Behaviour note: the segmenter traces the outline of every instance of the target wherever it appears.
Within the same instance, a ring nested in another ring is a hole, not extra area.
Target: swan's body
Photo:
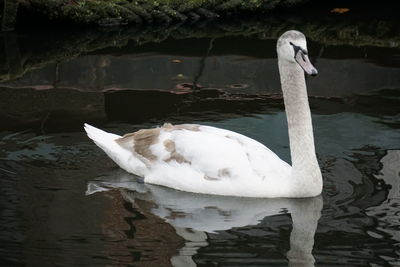
[[[316,71],[308,60],[304,35],[296,31],[288,31],[279,38],[277,46],[279,67],[288,123],[291,153],[293,166],[289,165],[261,143],[237,133],[213,127],[197,125],[176,125],[166,124],[159,128],[141,130],[123,137],[105,132],[86,124],[85,129],[89,137],[101,148],[123,169],[144,178],[144,182],[170,187],[175,189],[197,193],[251,197],[309,197],[319,195],[322,189],[322,179],[315,153],[311,119],[304,76],[304,71],[316,75]]]

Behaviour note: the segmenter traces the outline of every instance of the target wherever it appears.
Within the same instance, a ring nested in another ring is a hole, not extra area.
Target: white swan
[[[85,123],[85,129],[89,137],[113,160],[123,169],[130,173],[143,177],[145,182],[165,186],[179,190],[197,193],[249,197],[310,197],[319,195],[322,190],[322,178],[315,152],[311,116],[305,82],[304,73],[314,75],[318,73],[308,59],[305,35],[297,31],[287,31],[279,38],[277,43],[278,61],[283,94],[288,123],[292,166],[283,161],[275,154],[262,144],[250,138],[231,131],[208,126],[188,124],[178,125],[165,124],[160,128],[144,129],[122,136],[104,132]]]

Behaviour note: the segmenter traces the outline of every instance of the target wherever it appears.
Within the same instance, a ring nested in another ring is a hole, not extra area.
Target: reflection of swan
[[[315,152],[311,118],[304,76],[304,72],[314,75],[317,71],[310,62],[307,55],[306,39],[302,33],[295,31],[288,31],[280,37],[277,44],[278,60],[282,86],[288,123],[291,153],[293,166],[291,167],[261,143],[239,134],[226,130],[207,126],[193,125],[176,125],[166,124],[159,128],[141,130],[123,137],[105,132],[86,124],[85,129],[89,137],[113,159],[120,167],[129,172],[143,177],[146,183],[157,184],[189,192],[223,195],[254,197],[307,197],[319,195],[322,189],[322,179]]]
[[[392,187],[388,194],[387,199],[399,199],[400,197],[400,150],[388,150],[386,155],[380,160],[381,165],[382,163],[382,168],[376,178],[381,179],[387,184],[392,186]]]
[[[378,206],[367,208],[366,214],[376,219],[376,228],[367,231],[368,234],[374,237],[385,238],[385,240],[390,239],[396,240],[399,245],[400,241],[400,233],[398,229],[399,219],[400,191],[400,150],[388,150],[385,156],[380,159],[381,169],[375,177],[383,180],[384,184],[392,186],[391,187],[385,201]]]
[[[311,253],[313,246],[315,233],[322,206],[322,197],[299,199],[272,199],[244,198],[216,196],[178,192],[167,188],[140,183],[127,174],[123,174],[117,179],[110,179],[88,183],[87,195],[115,188],[119,189],[126,200],[139,205],[143,200],[153,205],[143,205],[151,208],[150,212],[160,217],[173,226],[178,234],[186,240],[185,247],[180,250],[180,254],[170,260],[177,265],[184,266],[190,266],[191,258],[196,252],[199,247],[208,246],[206,233],[257,224],[263,219],[268,216],[285,213],[291,213],[293,224],[293,228],[290,238],[290,250],[287,255],[292,266],[310,266],[315,261]]]

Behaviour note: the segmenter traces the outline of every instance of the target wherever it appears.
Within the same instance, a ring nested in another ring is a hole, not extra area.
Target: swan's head
[[[294,64],[298,64],[307,74],[314,76],[318,74],[317,70],[311,63],[309,59],[308,54],[306,39],[303,33],[294,30],[290,30],[281,35],[277,42],[277,47],[278,59],[281,61]]]

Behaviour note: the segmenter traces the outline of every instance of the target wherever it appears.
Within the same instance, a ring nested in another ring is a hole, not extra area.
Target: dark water
[[[0,257],[2,265],[57,266],[283,266],[313,266],[340,266],[399,266],[400,251],[400,49],[395,47],[328,45],[310,40],[309,51],[320,72],[319,76],[308,81],[317,153],[324,179],[323,197],[308,199],[245,199],[196,195],[144,184],[117,168],[83,133],[82,122],[88,122],[107,130],[120,134],[169,122],[201,123],[225,128],[245,134],[265,144],[285,160],[290,161],[286,121],[280,91],[273,39],[264,40],[254,37],[223,37],[225,38],[175,39],[171,38],[161,43],[153,42],[140,46],[130,43],[120,46],[108,47],[57,60],[42,52],[39,65],[29,68],[25,62],[21,71],[13,71],[10,58],[2,67],[10,76],[3,75],[0,91]],[[21,58],[32,58],[36,53],[26,55],[21,37],[5,36],[4,43],[16,42]],[[192,91],[196,83],[199,90]]]

